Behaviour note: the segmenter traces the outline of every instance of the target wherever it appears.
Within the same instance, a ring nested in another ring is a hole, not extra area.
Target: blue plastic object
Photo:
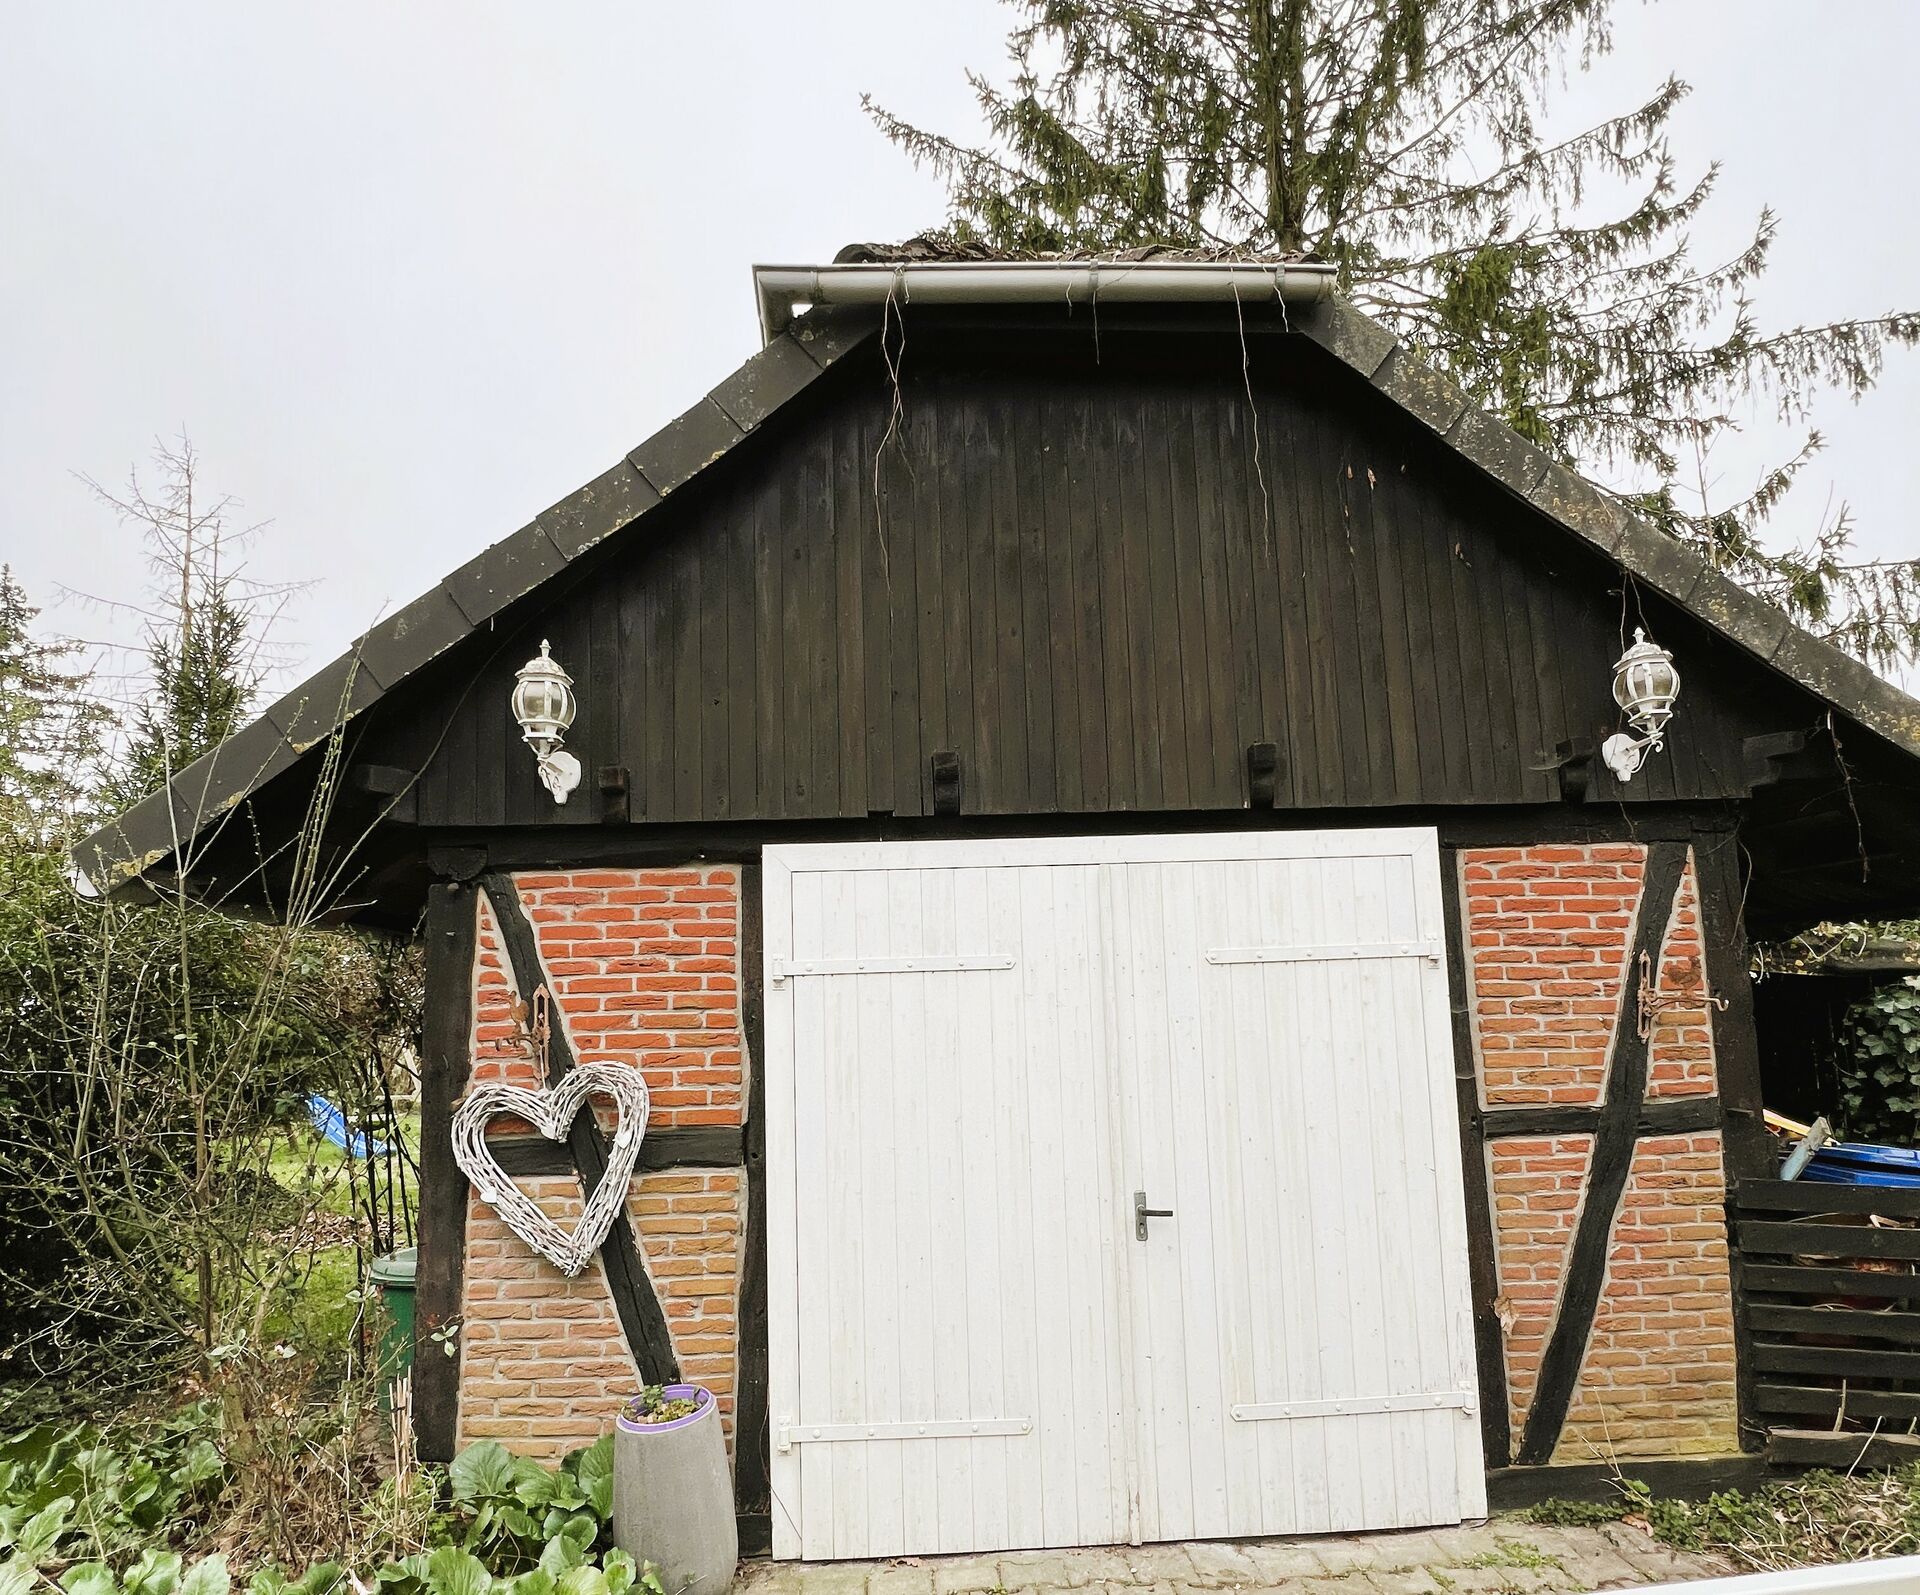
[[[314,1094],[306,1100],[312,1128],[326,1140],[355,1159],[386,1155],[388,1148],[384,1142],[372,1141],[362,1132],[351,1131],[342,1109],[324,1095]]]
[[[1836,1143],[1822,1146],[1813,1156],[1800,1176],[1802,1182],[1920,1188],[1920,1150],[1861,1143]]]

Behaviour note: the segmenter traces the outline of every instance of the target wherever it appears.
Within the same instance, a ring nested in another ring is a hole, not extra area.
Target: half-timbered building
[[[177,882],[231,906],[277,912],[317,811],[343,917],[426,941],[417,1439],[429,1458],[481,1437],[548,1454],[591,1440],[637,1381],[699,1378],[724,1404],[743,1522],[780,1556],[835,1557],[1442,1524],[1615,1465],[1670,1480],[1760,1451],[1782,1387],[1822,1383],[1769,1362],[1728,1253],[1728,1193],[1771,1178],[1745,949],[1752,936],[1920,908],[1920,707],[1489,417],[1300,264],[889,261],[866,253],[839,265],[757,273],[766,346],[667,428],[417,600],[79,851],[103,892]],[[597,1261],[571,1277],[531,1252],[453,1162],[455,1104],[480,1080],[542,1087],[587,1063],[630,1065],[651,1093],[637,1166],[622,1170],[592,1113],[551,1141],[503,1119],[488,1143],[499,1170],[564,1224],[606,1178],[629,1183]],[[1621,727],[1614,666],[1638,630],[1672,653],[1681,685],[1661,743],[1624,779],[1600,752]],[[543,649],[571,676],[578,785],[557,802],[514,715],[516,677]]]

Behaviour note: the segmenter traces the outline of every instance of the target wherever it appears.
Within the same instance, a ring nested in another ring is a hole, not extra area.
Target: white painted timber
[[[775,1555],[827,1559],[1453,1523],[1484,1512],[1436,843],[1430,830],[1365,831],[835,845],[768,849],[765,858],[770,1362]],[[1133,1192],[1160,1216],[1135,1240]]]

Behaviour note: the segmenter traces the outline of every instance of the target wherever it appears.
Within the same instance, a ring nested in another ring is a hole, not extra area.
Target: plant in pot
[[[625,1406],[617,1417],[614,1447],[613,1530],[616,1543],[638,1558],[642,1555],[656,1564],[667,1595],[726,1595],[732,1584],[738,1552],[732,1484],[717,1402],[712,1392],[694,1383],[647,1386]]]

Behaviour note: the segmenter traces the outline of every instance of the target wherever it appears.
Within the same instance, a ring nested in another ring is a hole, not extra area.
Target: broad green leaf
[[[555,1531],[562,1537],[577,1543],[583,1553],[588,1550],[599,1536],[600,1523],[592,1514],[580,1511],[568,1517]]]
[[[547,1541],[538,1558],[538,1566],[558,1580],[585,1561],[585,1549],[575,1541],[563,1536],[555,1536]]]
[[[248,1595],[283,1595],[291,1587],[283,1571],[276,1566],[268,1566],[257,1569],[248,1581]]]
[[[326,1561],[313,1565],[292,1587],[300,1595],[331,1595],[346,1582],[345,1570],[339,1562]]]
[[[626,1552],[617,1548],[608,1551],[602,1559],[602,1568],[606,1581],[608,1595],[627,1595],[634,1583],[637,1571],[633,1558]]]
[[[426,1585],[432,1595],[488,1595],[492,1578],[483,1563],[470,1553],[455,1546],[443,1546],[430,1554],[427,1560]]]
[[[600,1569],[589,1565],[583,1565],[568,1572],[558,1581],[556,1595],[609,1595],[609,1588],[606,1578]]]
[[[15,1558],[0,1564],[0,1595],[29,1595],[36,1581],[36,1575],[33,1569]]]
[[[17,1558],[30,1567],[36,1567],[47,1559],[66,1530],[75,1502],[71,1496],[60,1496],[25,1521],[13,1537]]]
[[[475,1501],[511,1493],[517,1480],[513,1457],[496,1441],[484,1440],[466,1448],[451,1463],[449,1473],[454,1500]]]
[[[555,1588],[555,1577],[543,1568],[536,1568],[514,1578],[507,1587],[511,1595],[551,1595]]]
[[[177,1595],[230,1595],[231,1580],[225,1556],[217,1553],[208,1556],[193,1565],[185,1574],[178,1586]]]
[[[556,1485],[560,1482],[561,1475],[544,1467],[530,1458],[514,1457],[513,1492],[526,1507],[536,1510],[543,1510],[553,1505]]]
[[[149,1548],[143,1552],[121,1577],[126,1595],[174,1595],[182,1570],[182,1557],[174,1551]]]
[[[424,1584],[427,1571],[428,1557],[426,1553],[412,1553],[396,1562],[388,1563],[379,1568],[375,1575],[376,1581],[384,1585]]]
[[[90,1562],[75,1565],[60,1576],[60,1587],[70,1595],[117,1595],[117,1584],[111,1571],[104,1563]]]
[[[217,1448],[209,1441],[203,1438],[195,1442],[187,1451],[173,1473],[174,1482],[184,1488],[191,1489],[220,1476],[225,1472],[225,1462]]]
[[[582,1491],[595,1514],[603,1521],[611,1517],[614,1437],[610,1434],[601,1437],[594,1445],[579,1453],[573,1472]]]

